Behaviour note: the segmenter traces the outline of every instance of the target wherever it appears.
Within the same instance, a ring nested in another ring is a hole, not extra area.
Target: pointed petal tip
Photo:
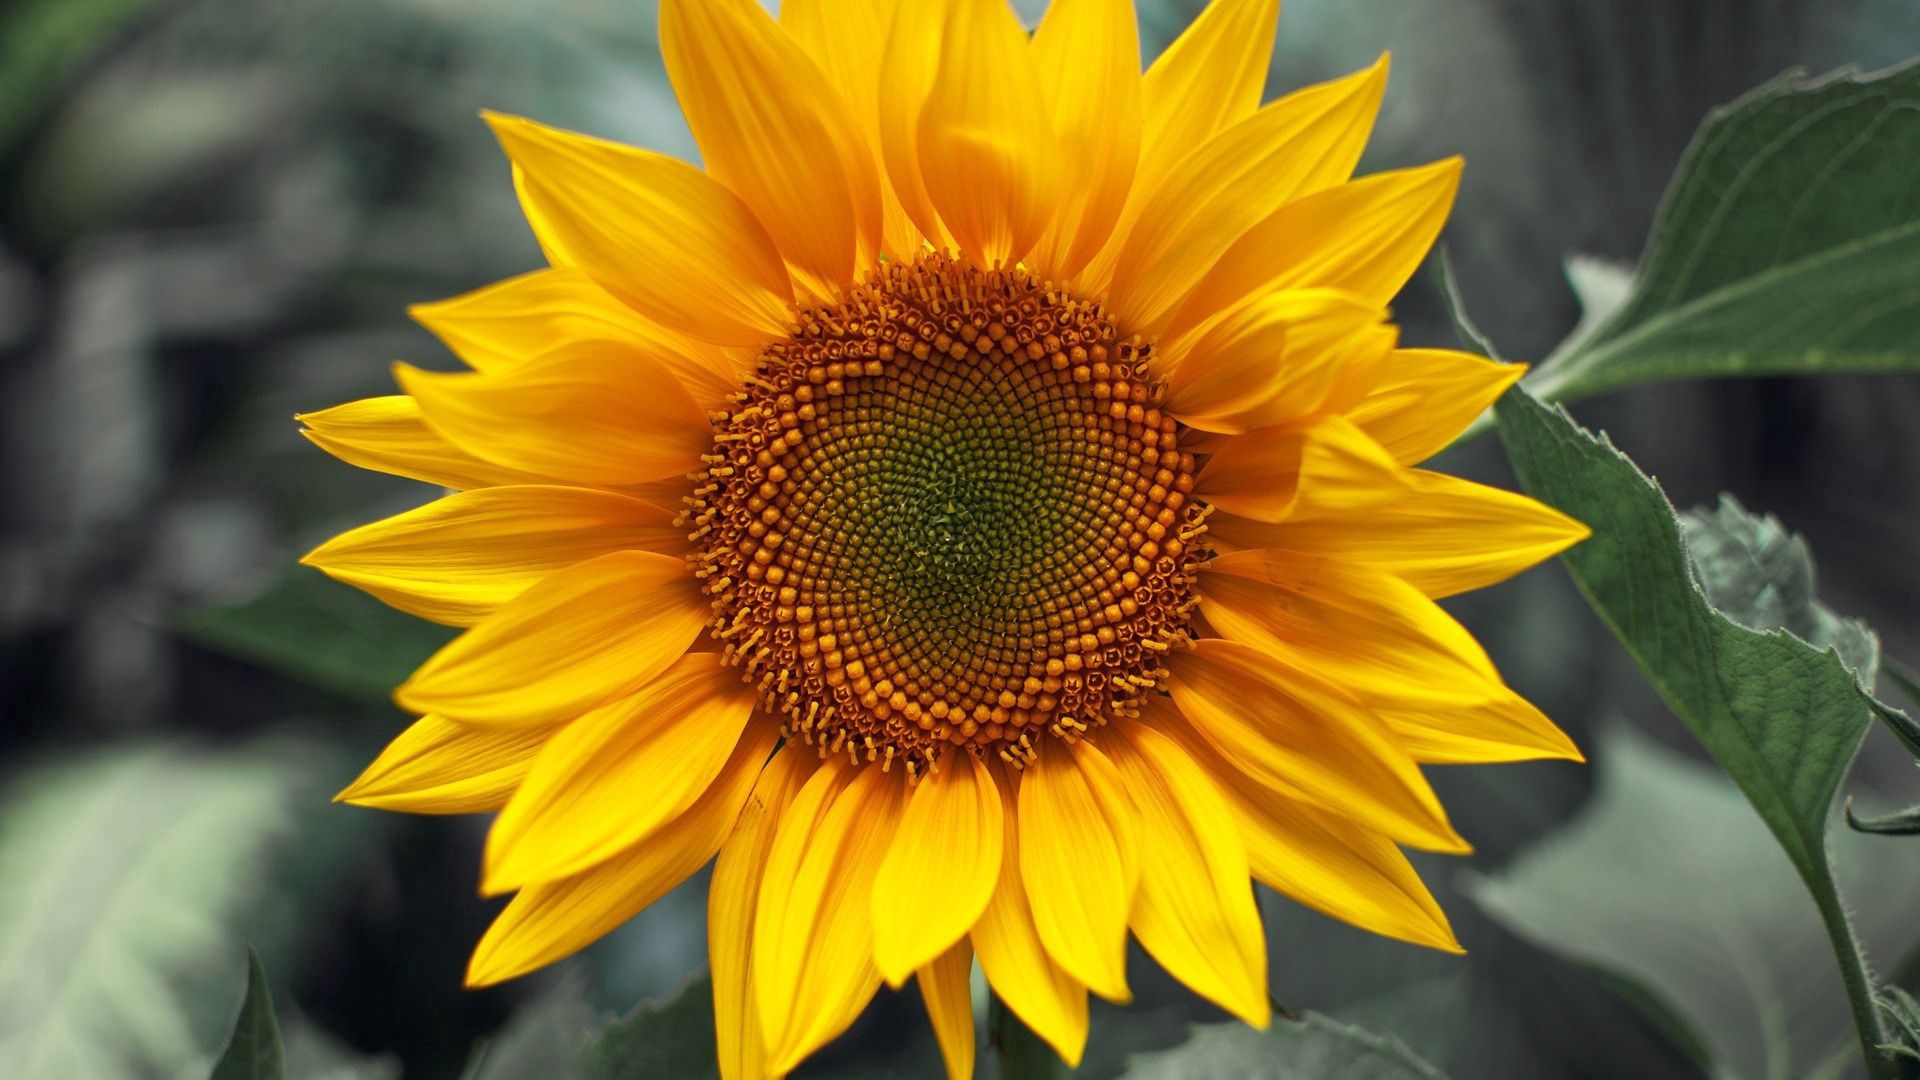
[[[1421,843],[1418,848],[1440,854],[1462,856],[1471,855],[1475,850],[1472,844],[1448,825],[1445,835],[1436,835],[1432,840]]]
[[[483,107],[477,110],[477,115],[499,136],[504,136],[507,129],[521,127],[534,123],[523,116]]]
[[[501,967],[490,951],[483,953],[477,948],[470,961],[463,976],[463,988],[469,990],[480,990],[492,987],[516,977],[518,973],[512,972]],[[486,945],[483,939],[482,946]]]
[[[1263,990],[1257,998],[1250,998],[1248,1004],[1251,1008],[1244,1007],[1235,1011],[1236,1016],[1255,1030],[1264,1031],[1270,1027],[1273,1017],[1272,998]]]
[[[495,841],[498,830],[490,828],[483,848],[481,877],[477,887],[477,895],[485,899],[491,899],[516,891],[533,883],[514,858],[510,848]]]

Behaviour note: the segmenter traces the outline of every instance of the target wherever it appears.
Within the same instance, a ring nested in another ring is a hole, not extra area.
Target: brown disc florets
[[[1161,411],[1144,341],[1122,340],[1102,308],[1016,270],[986,271],[930,254],[915,263],[883,266],[835,307],[804,311],[792,336],[768,346],[742,394],[716,422],[715,444],[688,504],[696,570],[714,606],[713,634],[793,737],[886,766],[899,759],[914,775],[956,746],[1022,765],[1038,752],[1041,732],[1069,738],[1138,708],[1135,696],[1162,683],[1164,652],[1186,640],[1202,511],[1190,498],[1195,460],[1176,446],[1178,424]]]

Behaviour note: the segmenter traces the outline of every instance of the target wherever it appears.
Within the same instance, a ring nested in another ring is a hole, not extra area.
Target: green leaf
[[[277,741],[223,753],[153,745],[73,755],[20,773],[0,794],[0,1061],[9,1080],[172,1075],[210,1061],[229,1017],[233,940],[271,934],[276,918],[300,910],[277,877],[276,846],[300,830],[295,808],[325,806],[322,792],[307,774],[326,758],[311,746]]]
[[[1879,639],[1862,621],[1839,617],[1815,598],[1815,572],[1811,553],[1804,539],[1788,532],[1774,516],[1751,514],[1732,496],[1723,494],[1717,510],[1690,510],[1680,515],[1682,532],[1694,571],[1709,604],[1733,621],[1756,632],[1783,629],[1818,648],[1832,647],[1863,685],[1870,686],[1879,667]]]
[[[1445,1080],[1442,1074],[1396,1039],[1379,1035],[1309,1012],[1296,1021],[1277,1017],[1265,1033],[1238,1023],[1196,1025],[1188,1042],[1167,1050],[1134,1055],[1122,1080],[1215,1080],[1224,1076],[1244,1080]]]
[[[1879,712],[1882,719],[1907,750],[1916,758],[1920,758],[1920,724],[1904,713],[1884,706]],[[1887,661],[1882,668],[1882,672],[1901,692],[1911,704],[1920,707],[1920,679],[1902,664],[1894,661]]]
[[[357,590],[336,583],[317,572],[302,568],[292,572],[258,596],[241,604],[192,612],[175,622],[178,632],[207,647],[354,701],[387,703],[393,690],[430,654],[457,632],[394,610]]]
[[[1850,800],[1844,811],[1848,826],[1860,832],[1883,835],[1920,835],[1920,804],[1902,811],[1878,817],[1860,817],[1854,813]]]
[[[1686,153],[1663,203],[1629,294],[1612,316],[1541,364],[1524,383],[1542,400],[1567,400],[1648,381],[1702,377],[1920,368],[1920,296],[1910,285],[1920,273],[1920,187],[1912,183],[1913,162],[1920,157],[1920,65],[1909,64],[1866,76],[1848,71],[1813,79],[1790,73],[1709,115]]]
[[[1855,815],[1850,798],[1844,812],[1847,824],[1857,831],[1886,835],[1920,835],[1920,804],[1899,812],[1879,817],[1863,818]],[[1920,760],[1920,723],[1902,711],[1877,701],[1875,709],[1877,715],[1911,755]],[[1881,671],[1901,692],[1912,705],[1920,706],[1920,679],[1899,663],[1889,660],[1883,664]]]
[[[644,1002],[629,1015],[608,1025],[587,1044],[584,1074],[585,1080],[627,1080],[634,1077],[673,1077],[677,1080],[707,1080],[718,1077],[711,981],[703,974],[666,1002]]]
[[[1491,359],[1503,359],[1492,342],[1469,317],[1458,289],[1457,278],[1449,251],[1443,245],[1431,264],[1436,289],[1439,293],[1455,334],[1462,346]]]
[[[1920,1062],[1920,1003],[1904,990],[1890,986],[1884,989],[1877,1003],[1890,1022],[1895,1038],[1883,1047],[1891,1053]]]
[[[1850,1014],[1820,917],[1763,824],[1735,786],[1716,770],[1667,750],[1630,728],[1607,731],[1596,748],[1597,791],[1575,820],[1522,854],[1501,873],[1469,882],[1466,892],[1484,912],[1539,947],[1615,977],[1658,1021],[1679,1020],[1683,1036],[1704,1050],[1713,1077],[1838,1077],[1857,1057]],[[1920,938],[1907,901],[1920,887],[1920,860],[1886,858],[1884,842],[1845,833],[1835,837],[1833,854],[1868,944],[1898,955]]]
[[[248,971],[246,990],[232,1033],[210,1076],[210,1080],[281,1080],[285,1072],[283,1043],[268,983],[257,954],[247,947]]]
[[[1656,485],[1607,442],[1578,427],[1560,408],[1549,409],[1516,387],[1495,407],[1500,432],[1521,484],[1531,495],[1595,527],[1595,535],[1564,557],[1576,584],[1675,712],[1745,793],[1786,852],[1815,898],[1837,951],[1866,1055],[1877,1060],[1878,1020],[1872,1007],[1869,981],[1827,860],[1827,825],[1836,792],[1867,728],[1875,702],[1834,651],[1822,652],[1786,631],[1748,629],[1712,606],[1700,587],[1672,507]]]

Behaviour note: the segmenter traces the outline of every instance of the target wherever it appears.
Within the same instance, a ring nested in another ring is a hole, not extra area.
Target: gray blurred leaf
[[[1396,1039],[1380,1036],[1315,1013],[1308,1013],[1296,1021],[1278,1017],[1264,1033],[1241,1024],[1196,1025],[1188,1042],[1175,1048],[1134,1056],[1123,1080],[1443,1080],[1442,1074]]]
[[[1499,873],[1473,882],[1466,891],[1484,911],[1543,949],[1611,973],[1679,1020],[1710,1057],[1713,1076],[1731,1078],[1840,1076],[1857,1061],[1850,1016],[1820,917],[1742,794],[1716,770],[1686,760],[1624,727],[1609,734],[1598,749],[1599,791],[1577,819]],[[1888,858],[1873,840],[1842,833],[1834,839],[1834,856],[1867,943],[1896,955],[1919,937],[1911,922],[1909,900],[1920,887],[1920,861]]]
[[[109,221],[120,221],[157,196],[195,182],[210,168],[234,165],[251,143],[256,149],[290,120],[292,103],[284,83],[263,71],[243,74],[198,72],[96,80],[64,108],[39,144],[21,179],[21,203],[38,236],[61,236]]]
[[[1568,256],[1564,264],[1564,272],[1580,308],[1579,320],[1551,356],[1542,362],[1542,367],[1554,365],[1557,357],[1581,347],[1620,310],[1630,295],[1634,279],[1632,269],[1604,259],[1575,254]]]
[[[1910,285],[1920,271],[1920,189],[1912,185],[1912,163],[1920,153],[1920,64],[1867,75],[1845,72],[1814,79],[1791,73],[1710,114],[1683,159],[1654,226],[1628,299],[1607,322],[1531,374],[1527,385],[1538,397],[1565,400],[1647,381],[1715,376],[1920,368],[1920,297]]]
[[[1871,686],[1879,665],[1879,640],[1863,622],[1838,616],[1815,598],[1815,572],[1811,553],[1804,539],[1787,531],[1775,516],[1752,514],[1732,496],[1723,494],[1717,510],[1695,509],[1680,514],[1679,519],[1695,575],[1710,604],[1738,624],[1757,631],[1784,629],[1818,648],[1832,647],[1863,684]]]
[[[16,0],[0,16],[0,158],[53,100],[66,88],[76,69],[101,52],[135,19],[154,6],[154,0]]]
[[[630,1015],[606,1025],[587,1045],[583,1075],[588,1080],[625,1080],[635,1077],[673,1077],[677,1080],[707,1080],[718,1077],[711,981],[703,974],[666,1001],[641,1003]]]
[[[187,637],[206,646],[338,695],[366,702],[388,702],[392,691],[433,651],[452,638],[456,631],[395,611],[376,600],[305,568],[298,568],[253,599],[237,605],[191,612],[177,621],[176,628]]]
[[[245,991],[232,1033],[212,1071],[210,1080],[281,1080],[285,1073],[284,1048],[269,986],[257,954],[249,947],[247,951],[248,971]]]
[[[536,1075],[546,1080],[578,1080],[582,1075],[583,1049],[597,1020],[596,1011],[587,1002],[578,980],[569,977],[519,1009],[502,1029],[479,1047],[462,1080],[515,1080]]]
[[[251,748],[219,753],[164,746],[125,748],[74,756],[20,773],[0,794],[0,1059],[10,1080],[169,1074],[196,1060],[207,1062],[225,1024],[235,978],[233,945],[259,924],[264,908],[288,906],[272,885],[270,852],[296,828],[295,802],[320,801],[306,773],[325,756],[288,743],[263,743]]]
[[[289,1011],[281,1020],[287,1074],[295,1080],[402,1080],[400,1060],[391,1055],[368,1057],[361,1056],[297,1013]]]

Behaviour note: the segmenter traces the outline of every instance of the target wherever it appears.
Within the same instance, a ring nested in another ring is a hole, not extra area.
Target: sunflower
[[[849,1026],[880,987],[916,980],[953,1076],[972,1071],[971,969],[1069,1063],[1083,1052],[1089,994],[1127,1001],[1127,935],[1190,989],[1252,1025],[1269,1022],[1265,943],[1249,878],[1366,930],[1449,951],[1459,945],[1401,849],[1465,852],[1420,766],[1579,756],[1569,739],[1515,693],[1436,599],[1499,581],[1577,542],[1585,527],[1527,499],[1415,467],[1458,434],[1521,370],[1455,351],[1400,348],[1386,305],[1420,263],[1447,217],[1460,161],[1351,179],[1382,97],[1388,63],[1261,104],[1277,0],[1218,0],[1141,76],[1132,6],[1123,0],[1056,0],[1030,35],[1001,0],[784,0],[777,23],[752,0],[664,0],[660,42],[706,169],[647,151],[489,114],[548,267],[414,312],[471,370],[445,374],[396,365],[400,393],[304,415],[307,437],[346,462],[455,489],[433,503],[331,539],[305,561],[412,614],[466,629],[396,691],[417,719],[340,798],[362,805],[425,813],[491,812],[481,892],[513,895],[472,956],[471,986],[509,979],[573,954],[711,862],[709,943],[722,1075],[780,1075]]]

